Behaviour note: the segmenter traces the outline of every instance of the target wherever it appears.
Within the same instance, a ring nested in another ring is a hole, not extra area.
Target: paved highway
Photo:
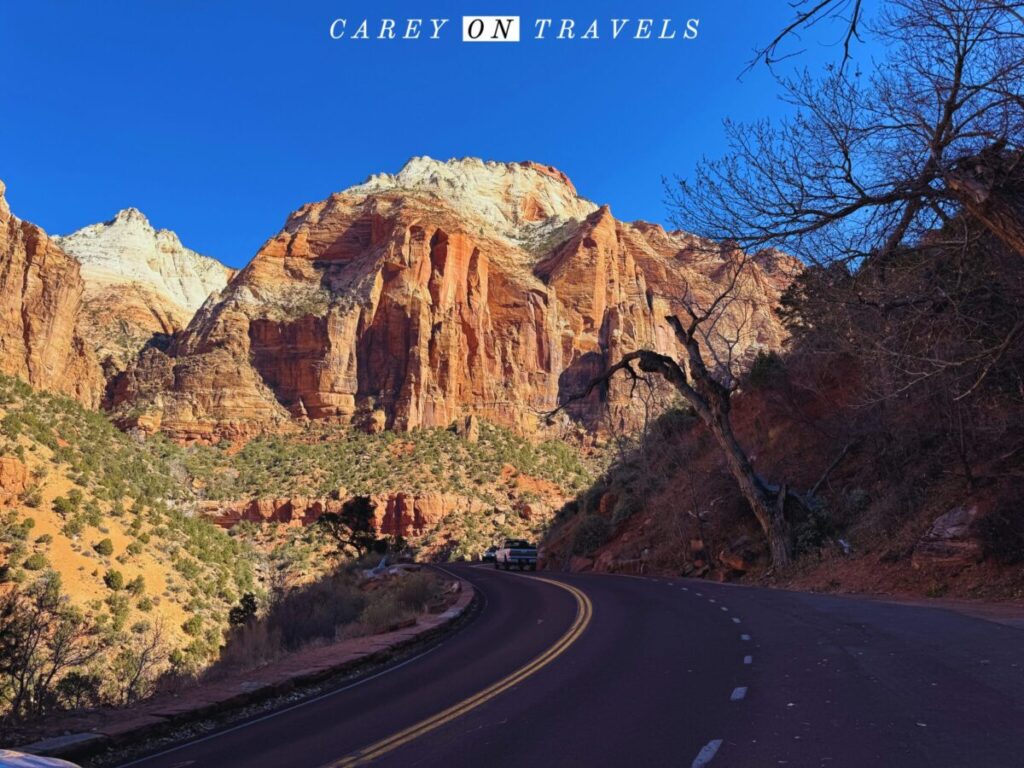
[[[510,575],[487,568],[459,567],[452,569],[475,585],[486,602],[473,622],[426,654],[325,697],[133,763],[146,768],[216,767],[347,768],[351,766],[563,766],[862,767],[1024,766],[1024,629],[941,609],[660,578],[650,579],[584,574]]]

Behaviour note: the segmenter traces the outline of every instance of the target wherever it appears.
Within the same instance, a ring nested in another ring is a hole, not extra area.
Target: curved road
[[[970,617],[942,609],[679,580],[581,574],[519,575],[466,566],[452,569],[475,585],[485,600],[478,618],[430,652],[325,697],[133,763],[146,768],[217,767],[346,768],[353,765],[397,766],[821,766],[829,768],[875,766],[1024,766],[1024,627]]]

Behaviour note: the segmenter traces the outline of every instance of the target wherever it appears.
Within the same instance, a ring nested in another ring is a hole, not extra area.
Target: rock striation
[[[204,303],[190,324],[165,350],[150,348],[112,384],[112,405],[122,426],[164,430],[178,439],[213,441],[287,427],[293,419],[319,419],[399,430],[445,425],[474,415],[527,432],[536,429],[539,416],[578,391],[623,353],[643,346],[674,354],[679,351],[665,316],[681,312],[681,299],[707,303],[727,285],[739,252],[646,222],[618,222],[608,208],[583,199],[562,172],[535,164],[413,158],[398,173],[373,176],[364,183],[298,209],[224,290]],[[721,324],[736,340],[731,353],[747,359],[759,350],[781,346],[785,334],[774,314],[780,294],[796,271],[796,262],[778,254],[760,254],[744,274]],[[625,382],[596,393],[571,413],[589,427],[607,418],[607,402],[615,419],[625,420],[633,405]]]
[[[153,227],[145,215],[134,207],[119,211],[110,221],[85,227],[69,235],[53,238],[65,252],[79,261],[84,284],[82,329],[86,339],[109,370],[123,370],[145,345],[165,341],[171,335],[185,328],[197,310],[209,296],[222,290],[235,272],[219,262],[185,247],[173,231]]]
[[[394,492],[373,494],[369,497],[374,510],[375,531],[381,536],[398,536],[408,539],[417,539],[454,512],[482,515],[486,508],[480,500],[452,493],[428,492],[417,494]],[[225,528],[229,528],[242,521],[261,523],[273,522],[293,526],[311,525],[323,514],[340,512],[344,504],[342,491],[337,498],[265,498],[231,502],[207,501],[201,504],[199,512]]]
[[[35,387],[71,396],[91,407],[98,407],[103,391],[103,377],[92,350],[84,340],[78,322],[85,288],[77,261],[71,258],[40,227],[13,216],[5,198],[5,185],[0,181],[0,372],[20,377]]]

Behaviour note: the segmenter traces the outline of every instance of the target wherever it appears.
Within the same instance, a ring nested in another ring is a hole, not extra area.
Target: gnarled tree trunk
[[[1005,153],[1001,146],[996,146],[973,157],[960,161],[956,170],[947,175],[946,181],[950,190],[954,193],[967,211],[1006,245],[1020,256],[1024,257],[1024,156],[1021,152]]]
[[[687,369],[671,357],[651,350],[640,350],[626,354],[600,377],[591,381],[586,391],[576,396],[573,400],[584,398],[597,386],[610,380],[615,373],[621,370],[637,379],[634,362],[642,372],[657,374],[669,382],[692,407],[697,415],[712,434],[722,451],[729,470],[762,529],[769,547],[773,567],[780,568],[790,564],[792,548],[790,530],[784,514],[787,492],[784,484],[778,495],[771,492],[757,474],[732,429],[730,414],[732,390],[718,382],[707,368],[694,332],[701,320],[695,316],[689,328],[684,328],[677,317],[669,316],[668,320],[687,352]]]
[[[783,485],[775,499],[758,476],[734,434],[726,412],[718,414],[712,412],[710,419],[702,419],[713,434],[723,452],[730,471],[759,524],[768,542],[773,566],[777,568],[785,567],[791,560],[791,539],[790,528],[784,514],[787,491]]]

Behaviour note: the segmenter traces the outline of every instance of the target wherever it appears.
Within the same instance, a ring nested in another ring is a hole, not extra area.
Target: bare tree
[[[90,662],[101,651],[101,646],[85,626],[81,614],[66,604],[60,594],[59,579],[52,575],[43,578],[24,592],[15,589],[8,592],[0,603],[0,694],[6,701],[6,716],[18,720],[42,717],[57,706],[56,686],[63,675]]]
[[[768,484],[758,475],[736,436],[731,423],[732,398],[739,386],[739,369],[743,362],[738,355],[741,336],[749,316],[736,289],[750,262],[747,256],[736,252],[728,262],[726,286],[703,307],[688,290],[680,302],[686,319],[673,315],[665,317],[683,351],[681,359],[643,348],[626,354],[600,376],[592,380],[584,391],[567,398],[552,415],[574,402],[586,398],[599,387],[606,387],[615,375],[622,372],[634,382],[643,382],[643,374],[654,374],[667,381],[690,406],[721,448],[729,470],[766,536],[774,567],[785,567],[791,560],[791,536],[785,513],[786,500],[789,495],[785,484],[777,488]],[[704,356],[711,358],[710,366]]]
[[[997,237],[1024,257],[1020,200],[1002,184],[1012,177],[1024,146],[1024,16],[1024,3],[983,0],[886,0],[877,21],[866,22],[858,5],[834,0],[805,8],[803,27],[827,11],[856,10],[855,30],[868,26],[890,54],[868,74],[836,66],[818,78],[805,73],[781,82],[785,99],[795,107],[795,116],[778,123],[725,124],[731,151],[722,159],[702,162],[692,179],[669,188],[677,223],[714,240],[733,239],[746,250],[775,246],[810,263],[859,262],[918,245],[923,237],[943,227],[961,208],[975,209]]]
[[[670,187],[675,223],[709,238],[731,238],[745,248],[779,247],[812,267],[787,296],[788,325],[798,335],[812,326],[831,353],[842,347],[861,361],[868,403],[903,395],[920,384],[951,392],[954,404],[971,395],[1015,358],[1024,337],[1024,319],[1014,303],[1014,280],[987,272],[995,266],[1019,271],[1024,249],[1024,4],[1011,0],[885,0],[874,19],[857,0],[799,0],[793,20],[757,54],[769,64],[781,61],[797,36],[831,20],[848,24],[846,43],[871,34],[884,44],[887,55],[867,72],[846,65],[850,48],[844,47],[842,66],[830,66],[821,77],[805,73],[779,81],[796,114],[784,121],[725,125],[732,151],[722,159],[703,161],[692,178]],[[996,244],[1018,260],[1008,265]]]
[[[863,0],[795,0],[791,5],[794,11],[794,16],[767,44],[755,50],[755,55],[744,71],[748,71],[760,62],[770,67],[804,52],[802,48],[786,49],[786,44],[794,41],[799,42],[800,33],[830,22],[839,22],[842,31],[841,38],[843,52],[840,63],[841,68],[851,59],[851,47],[854,42],[860,40],[860,29],[864,12]]]
[[[158,672],[169,656],[164,637],[163,622],[158,620],[152,627],[147,627],[136,635],[116,656],[113,663],[114,681],[120,703],[126,706],[133,704],[150,693]]]

